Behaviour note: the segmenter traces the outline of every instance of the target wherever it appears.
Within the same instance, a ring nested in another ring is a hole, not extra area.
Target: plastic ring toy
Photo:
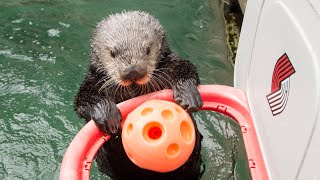
[[[200,85],[198,89],[201,95],[204,104],[201,110],[209,110],[222,113],[232,118],[238,122],[242,131],[250,169],[251,175],[253,179],[268,179],[267,171],[264,162],[253,122],[246,97],[244,91],[232,87],[219,85]],[[90,121],[82,128],[74,138],[65,152],[60,171],[60,180],[89,180],[90,176],[90,171],[92,162],[97,151],[101,146],[105,142],[109,139],[109,136],[104,134],[98,130],[93,121]],[[148,94],[128,100],[117,105],[121,112],[123,119],[125,119],[130,112],[146,101],[152,99],[157,99],[169,101],[173,101],[173,95],[172,90],[164,90]]]

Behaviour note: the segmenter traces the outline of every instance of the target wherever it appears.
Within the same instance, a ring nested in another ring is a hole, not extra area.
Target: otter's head
[[[125,12],[111,15],[100,22],[97,26],[93,34],[92,43],[92,55],[93,57],[91,63],[100,71],[105,73],[114,81],[118,84],[125,86],[127,86],[133,83],[142,84],[146,84],[149,80],[156,67],[164,41],[164,30],[158,21],[153,17],[145,12],[135,11]]]

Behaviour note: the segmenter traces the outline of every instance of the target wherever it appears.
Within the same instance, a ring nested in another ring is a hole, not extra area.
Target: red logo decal
[[[272,78],[271,92],[270,94],[266,96],[272,112],[273,116],[280,114],[285,108],[286,105],[288,100],[290,84],[290,76],[295,73],[295,70],[286,53],[285,52],[278,60],[275,65]]]

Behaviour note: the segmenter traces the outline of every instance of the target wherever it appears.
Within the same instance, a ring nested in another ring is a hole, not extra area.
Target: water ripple
[[[29,57],[25,55],[14,54],[9,50],[0,50],[0,55],[3,55],[7,58],[17,59],[23,61],[33,61],[32,57]],[[11,40],[13,38],[12,36]]]

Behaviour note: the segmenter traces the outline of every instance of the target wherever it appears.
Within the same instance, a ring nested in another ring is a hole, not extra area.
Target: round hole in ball
[[[152,142],[150,143],[157,141],[161,139],[164,133],[164,129],[162,125],[160,123],[156,122],[151,122],[147,124],[146,124],[143,129],[143,138],[148,142]]]
[[[146,116],[152,113],[153,111],[154,110],[150,107],[147,107],[145,108],[141,111],[141,115],[144,116]]]
[[[126,133],[127,131],[127,135],[131,135],[131,134],[133,130],[133,124],[131,123],[127,126]]]
[[[170,156],[174,156],[178,155],[180,149],[178,144],[174,143],[172,144],[170,144],[167,148],[167,154]]]
[[[190,142],[192,139],[193,131],[192,126],[188,122],[184,120],[184,121],[181,122],[180,127],[180,131],[182,139],[186,141],[186,142]]]
[[[158,127],[153,127],[149,129],[148,134],[148,135],[150,138],[155,140],[160,138],[162,135],[162,130]]]
[[[171,120],[173,117],[173,112],[171,110],[165,109],[167,110],[163,110],[161,114],[163,118],[167,120]]]

